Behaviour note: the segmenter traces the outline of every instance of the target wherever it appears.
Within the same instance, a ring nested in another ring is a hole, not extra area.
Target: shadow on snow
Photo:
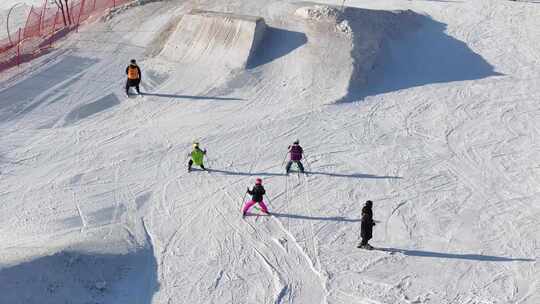
[[[76,122],[86,118],[104,111],[115,106],[120,104],[120,100],[115,94],[111,93],[96,100],[90,103],[77,106],[77,107],[69,112],[65,118],[64,126],[67,126],[76,123]]]
[[[288,54],[307,43],[307,36],[303,33],[267,26],[262,40],[253,56],[248,61],[246,67],[248,69],[252,69],[271,62]]]
[[[446,34],[447,25],[436,21],[427,16],[416,14],[414,18],[418,20],[419,29],[405,34],[399,34],[391,39],[384,41],[383,46],[373,69],[368,76],[367,85],[355,83],[351,81],[347,95],[342,98],[339,102],[347,102],[359,100],[366,97],[430,84],[483,79],[492,76],[503,75],[495,71],[494,67],[481,56],[468,47],[466,43]],[[363,56],[362,50],[353,51],[354,56]],[[362,27],[352,30],[361,33]]]
[[[286,174],[285,173],[281,173],[261,172],[241,172],[224,170],[216,169],[212,169],[208,168],[207,171],[212,172],[221,173],[226,175],[241,176],[286,176]]]
[[[12,86],[0,91],[0,121],[6,121],[11,120],[28,113],[34,109],[44,104],[52,97],[51,94],[60,94],[70,85],[79,80],[85,72],[87,68],[96,63],[98,61],[93,59],[67,55],[60,60],[43,69],[37,69],[37,72]]]
[[[391,248],[378,248],[381,250],[396,253],[400,253],[409,256],[421,257],[440,258],[454,259],[473,260],[477,261],[500,262],[509,262],[513,261],[532,262],[536,259],[522,258],[515,258],[494,256],[477,254],[461,254],[445,253],[429,251],[414,250]]]
[[[374,179],[402,179],[402,177],[396,176],[381,176],[369,174],[356,173],[350,174],[330,173],[331,172],[310,171],[304,171],[308,174],[313,175],[322,175],[334,177],[353,178]]]
[[[181,95],[169,94],[157,93],[141,93],[141,95],[146,96],[150,96],[168,98],[186,99],[205,100],[211,100],[232,101],[240,101],[245,99],[237,98],[218,97],[216,96],[203,96]]]
[[[80,303],[133,303],[150,304],[153,294],[158,289],[157,272],[157,264],[150,246],[123,254],[99,254],[68,251],[60,252],[49,256],[45,256],[10,267],[0,268],[0,303],[20,303],[24,299],[23,303],[31,303],[52,304],[73,302]]]
[[[340,216],[331,217],[309,216],[304,215],[292,214],[278,213],[272,212],[271,215],[278,218],[288,218],[292,219],[311,220],[326,221],[347,222],[359,222],[362,220],[360,219],[351,219]]]
[[[312,175],[323,175],[333,177],[353,178],[374,179],[400,179],[403,177],[393,176],[381,176],[369,174],[356,173],[350,174],[344,174],[327,172],[311,171],[306,171],[307,174]],[[217,169],[207,168],[208,171],[211,172],[221,173],[226,175],[247,176],[288,176],[284,173],[260,172],[248,172],[232,171]],[[291,171],[291,175],[295,173],[294,171]],[[194,171],[200,169],[193,168]]]

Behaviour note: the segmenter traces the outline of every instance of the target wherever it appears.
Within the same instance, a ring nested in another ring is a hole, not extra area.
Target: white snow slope
[[[540,4],[498,0],[432,1],[358,1],[323,1],[325,5],[262,0],[168,1],[122,7],[55,44],[55,51],[0,76],[0,303],[133,303],[137,304],[216,303],[531,303],[540,303],[540,146]],[[263,178],[273,216],[239,216],[245,189],[258,177]],[[289,143],[298,138],[305,149],[309,176],[284,175],[283,160]],[[371,244],[384,250],[358,250],[361,208],[366,199],[373,199],[376,224]],[[143,70],[142,97],[126,98],[123,93],[126,64],[135,57]],[[186,173],[187,155],[195,139],[208,151],[206,163],[213,171]],[[193,9],[231,14],[206,13],[204,18]]]

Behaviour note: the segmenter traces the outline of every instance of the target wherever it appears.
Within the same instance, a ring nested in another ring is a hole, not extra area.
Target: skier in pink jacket
[[[249,187],[246,192],[252,195],[252,199],[246,203],[246,204],[243,209],[243,217],[246,216],[246,215],[249,210],[254,204],[258,203],[264,213],[269,214],[268,210],[263,200],[263,196],[265,195],[265,190],[263,186],[262,185],[262,179],[258,178],[257,178],[254,186],[250,191]]]

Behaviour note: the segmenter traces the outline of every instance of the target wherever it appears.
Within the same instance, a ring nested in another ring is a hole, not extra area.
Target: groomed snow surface
[[[456,1],[364,0],[307,2],[255,0],[213,1],[148,1],[119,8],[56,43],[54,51],[0,75],[0,303],[20,304],[101,303],[167,304],[186,303],[292,303],[296,304],[455,303],[478,304],[511,303],[540,304],[540,145],[540,7],[537,1],[472,0]],[[258,176],[264,179],[271,216],[240,216],[245,191]],[[374,201],[374,251],[358,249],[361,207],[367,198]],[[284,174],[283,162],[289,143],[298,138],[305,149],[308,175]],[[126,97],[124,93],[125,67],[133,57],[142,66],[142,97]],[[194,140],[208,150],[206,164],[210,172],[186,172],[187,155]]]

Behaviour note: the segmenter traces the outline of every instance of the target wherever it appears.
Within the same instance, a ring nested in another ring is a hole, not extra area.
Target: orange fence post
[[[28,24],[31,17],[31,15],[33,11],[33,7],[32,5],[28,14],[26,22],[24,28],[23,37],[26,36],[26,32],[28,29]]]
[[[43,3],[42,11],[40,16],[39,29],[39,33],[41,36],[41,33],[45,16],[46,8],[47,10],[47,5],[48,1],[46,0],[44,0],[44,5]]]
[[[21,49],[20,51],[21,41],[21,29],[20,27],[18,31],[18,35],[17,52],[17,66],[21,65],[20,64],[20,60],[21,62],[20,58],[21,54],[20,53]]]
[[[76,32],[78,32],[81,18],[81,14],[82,15],[84,10],[85,0],[82,0],[80,3],[80,7],[77,23],[76,28]]]
[[[50,37],[50,43],[49,47],[52,48],[53,44],[54,36],[56,28],[56,24],[59,14],[59,10],[57,9],[53,23],[53,24]]]
[[[65,10],[67,11],[68,23],[70,27],[70,29],[74,22],[73,17],[73,2],[71,2],[71,7],[70,9],[69,4],[66,5],[67,9]]]

